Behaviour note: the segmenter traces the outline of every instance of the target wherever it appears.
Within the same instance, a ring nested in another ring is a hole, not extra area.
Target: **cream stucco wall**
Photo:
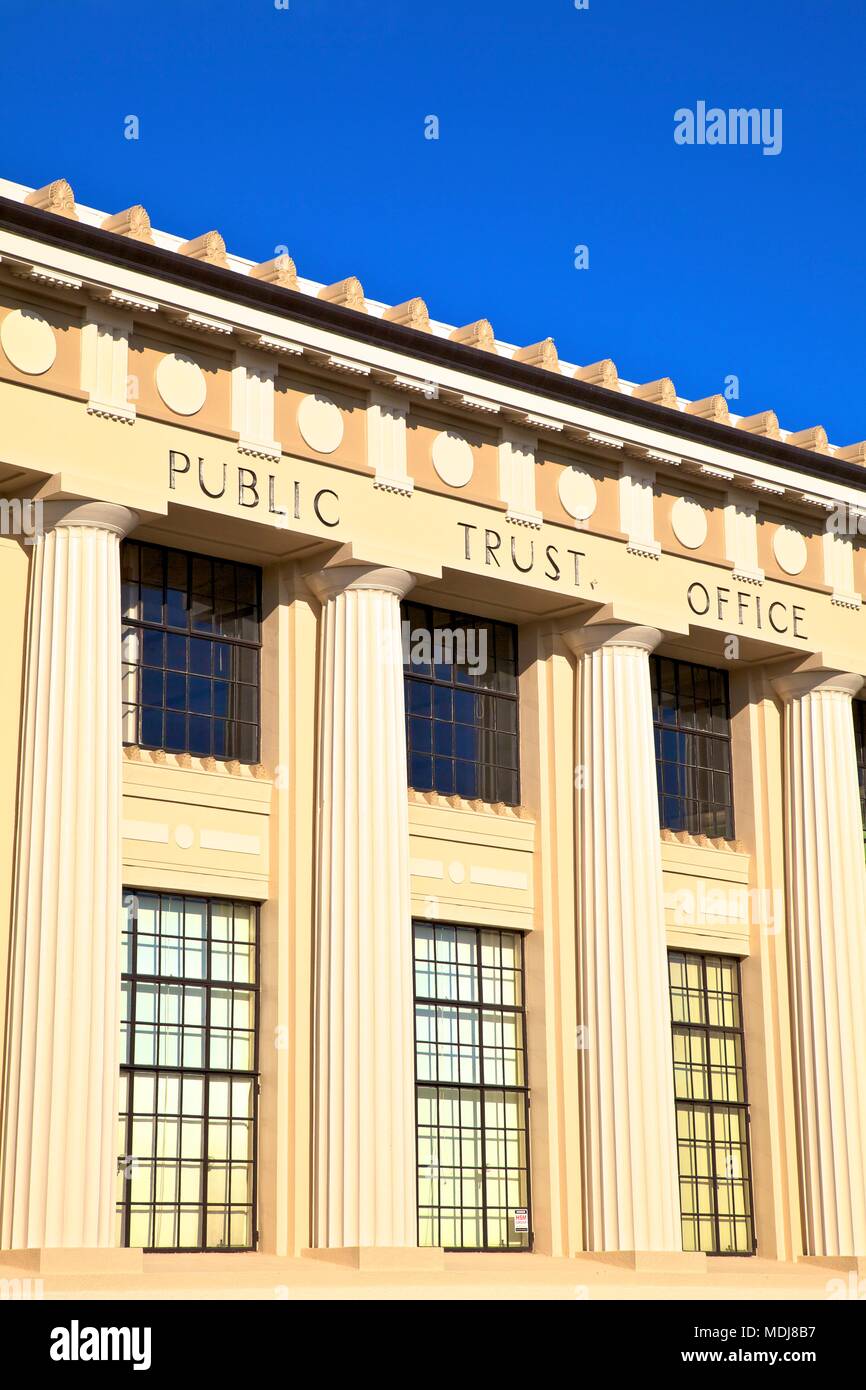
[[[411,915],[422,919],[515,929],[525,933],[534,1247],[538,1256],[567,1261],[586,1251],[588,1156],[582,1119],[578,940],[584,908],[576,881],[578,686],[575,632],[588,619],[657,631],[660,651],[730,670],[736,842],[725,843],[666,832],[649,849],[659,867],[662,897],[646,907],[671,948],[735,955],[742,963],[755,1207],[760,1256],[792,1265],[805,1251],[792,1038],[782,705],[772,679],[805,666],[866,674],[866,613],[855,600],[866,587],[863,549],[849,555],[855,593],[841,604],[824,578],[823,527],[834,500],[866,500],[866,488],[820,481],[697,441],[687,449],[657,426],[625,424],[515,388],[497,388],[455,368],[443,372],[437,405],[405,385],[434,369],[404,353],[377,347],[347,373],[344,354],[363,351],[352,339],[270,314],[51,247],[71,284],[41,282],[32,302],[58,335],[57,366],[29,378],[0,354],[0,491],[52,498],[92,498],[137,510],[136,536],[254,563],[263,569],[262,752],[257,768],[127,749],[122,763],[123,882],[130,887],[231,896],[261,902],[259,1220],[261,1258],[295,1259],[314,1242],[313,1190],[318,774],[317,730],[322,729],[322,619],[307,580],[328,561],[404,569],[423,600],[519,624],[522,805],[511,809],[410,791],[407,805]],[[0,535],[0,573],[6,647],[0,673],[0,986],[9,955],[29,552],[18,539]],[[134,424],[88,408],[88,393],[77,384],[78,327],[94,307],[82,284],[110,284],[114,275],[134,328],[110,349],[140,382]],[[232,424],[234,352],[254,341],[280,363],[269,434],[281,456],[243,452]],[[739,579],[725,512],[734,473],[760,510],[755,553],[767,574],[761,584]],[[183,350],[205,367],[206,401],[183,418],[164,406],[154,382],[161,358]],[[471,483],[451,487],[432,464],[435,439],[444,431],[463,433],[474,461]],[[331,400],[340,422],[335,449],[316,448],[301,432],[297,407],[314,392]],[[570,464],[589,472],[598,504],[578,522],[563,508],[558,483]],[[787,517],[807,536],[805,566],[792,576],[772,558],[772,532]],[[706,503],[707,541],[691,548],[677,538],[673,505],[682,494]],[[405,422],[369,429],[365,415],[384,379],[406,404]],[[3,257],[45,259],[50,251],[13,233],[0,233]],[[28,296],[0,263],[0,313]],[[178,328],[180,311],[219,319],[216,332]],[[136,294],[157,305],[136,311]],[[387,479],[377,449],[389,454]]]

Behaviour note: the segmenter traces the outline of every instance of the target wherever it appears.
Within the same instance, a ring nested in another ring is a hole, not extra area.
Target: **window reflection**
[[[121,545],[123,631],[122,636],[123,736],[126,743],[254,764],[259,758],[259,652],[261,637],[260,575],[256,568],[127,540]]]
[[[419,1244],[458,1249],[530,1249],[525,1021],[523,1007],[523,944],[519,933],[414,923],[418,1220]]]
[[[121,1101],[118,1134],[118,1243],[150,1249],[250,1249],[255,1245],[256,1018],[257,1014],[256,950],[258,909],[252,904],[172,895],[142,893],[126,895],[123,918],[122,1043]]]
[[[748,1141],[748,1112],[741,1009],[739,962],[734,958],[671,951],[669,955],[669,968],[683,1245],[684,1250],[721,1254],[750,1254],[755,1251]]]

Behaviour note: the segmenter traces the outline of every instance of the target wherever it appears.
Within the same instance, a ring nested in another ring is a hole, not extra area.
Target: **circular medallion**
[[[456,488],[464,487],[471,479],[474,467],[474,460],[471,447],[465,438],[453,431],[447,430],[437,435],[432,447],[432,460],[434,468],[441,480],[449,486]]]
[[[593,513],[597,505],[597,491],[595,482],[590,474],[582,468],[573,465],[562,469],[558,482],[558,493],[560,502],[564,510],[577,521],[586,521]]]
[[[807,548],[805,539],[800,532],[785,524],[777,528],[773,538],[773,553],[780,568],[789,575],[799,574],[805,567],[807,560]]]
[[[165,405],[176,414],[186,416],[194,415],[201,409],[206,399],[207,387],[205,376],[201,368],[193,358],[181,353],[174,353],[163,357],[156,368],[155,379],[158,392]]]
[[[316,452],[325,454],[334,452],[342,442],[344,431],[343,417],[339,407],[328,397],[319,393],[305,396],[298,406],[297,417],[298,428],[306,444]]]
[[[5,317],[0,325],[0,343],[7,358],[13,367],[24,374],[39,375],[50,369],[56,359],[57,345],[54,331],[44,317],[32,310],[14,310]]]
[[[708,522],[706,513],[703,507],[693,499],[682,496],[675,501],[671,511],[671,524],[675,537],[684,548],[697,549],[704,544],[708,533]]]

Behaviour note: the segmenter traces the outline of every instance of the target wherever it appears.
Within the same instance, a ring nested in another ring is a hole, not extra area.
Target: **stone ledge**
[[[488,803],[478,799],[466,799],[458,795],[446,795],[433,791],[420,791],[409,787],[408,798],[410,805],[415,804],[446,808],[473,813],[523,820],[534,820],[532,813],[525,806],[513,806],[500,802]]]
[[[364,1272],[375,1273],[431,1273],[445,1270],[444,1252],[441,1248],[393,1247],[337,1247],[331,1248],[310,1248],[302,1251],[302,1257],[345,1266]]]
[[[170,753],[160,749],[143,749],[136,745],[124,745],[123,750],[124,759],[129,762],[139,763],[213,773],[257,780],[270,780],[271,775],[263,764],[249,765],[233,759],[219,760],[211,756],[198,757],[185,753]]]
[[[143,1273],[143,1251],[139,1248],[92,1247],[86,1248],[44,1248],[35,1248],[0,1251],[0,1267],[7,1265],[28,1270],[32,1273],[45,1276],[109,1274],[125,1275]]]
[[[796,1262],[798,1265],[855,1274],[860,1278],[866,1278],[866,1255],[856,1256],[834,1255],[832,1256],[799,1256]]]
[[[665,1251],[605,1251],[603,1252],[575,1252],[574,1259],[581,1261],[585,1260],[612,1265],[642,1273],[670,1273],[705,1274],[707,1270],[707,1255],[701,1252]]]
[[[706,849],[712,849],[731,854],[744,854],[748,853],[743,843],[737,840],[730,841],[722,838],[711,838],[704,835],[694,835],[687,831],[676,832],[669,829],[662,829],[660,833],[662,842],[677,844]]]

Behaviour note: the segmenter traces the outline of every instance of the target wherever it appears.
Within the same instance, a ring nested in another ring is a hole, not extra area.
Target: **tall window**
[[[457,1249],[526,1250],[531,1246],[523,948],[520,934],[417,922],[414,926],[418,1220],[420,1244]]]
[[[651,657],[651,674],[659,808],[662,828],[730,839],[734,837],[729,697],[727,673],[708,667],[661,657]]]
[[[748,1133],[748,1112],[739,965],[735,958],[673,951],[669,953],[675,1095],[678,1143],[683,1249],[718,1254],[753,1254],[755,1249]]]
[[[259,760],[259,674],[261,631],[260,572],[253,567],[128,540],[121,547],[122,572],[124,741],[148,748],[254,763]]]
[[[516,628],[511,625],[408,602],[402,606],[408,763],[410,787],[513,805],[519,803],[517,656]]]
[[[123,934],[121,1081],[118,1181],[118,1241],[123,1246],[179,1250],[243,1250],[256,1246],[255,1216],[257,1085],[257,907],[247,903],[183,896],[126,892]]]
[[[853,704],[853,712],[857,765],[860,794],[861,813],[866,827],[866,700],[854,699]]]

